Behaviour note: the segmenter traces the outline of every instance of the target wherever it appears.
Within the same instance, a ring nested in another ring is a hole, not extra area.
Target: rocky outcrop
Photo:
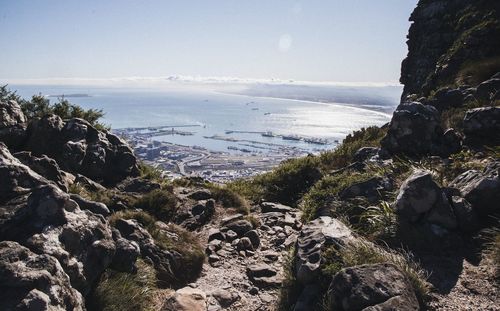
[[[329,289],[330,296],[331,310],[355,311],[362,310],[403,310],[407,311],[414,310],[421,310],[411,284],[405,275],[400,272],[396,266],[388,263],[384,264],[362,265],[343,269],[334,276]]]
[[[500,37],[500,25],[498,24],[500,9],[498,1],[482,0],[457,0],[451,1],[441,0],[435,1],[421,0],[409,19],[413,22],[410,28],[408,36],[408,55],[402,64],[400,81],[404,85],[403,98],[410,94],[417,94],[417,98],[421,96],[428,96],[432,90],[436,90],[446,85],[457,83],[474,85],[476,81],[482,81],[499,70],[498,64],[491,60],[497,57],[500,49],[500,42],[494,38]]]
[[[48,115],[40,119],[32,121],[28,129],[29,137],[25,147],[36,155],[44,154],[56,160],[62,169],[74,174],[80,173],[94,180],[110,183],[115,183],[129,176],[138,175],[138,170],[136,158],[128,145],[118,137],[110,133],[98,130],[85,120],[75,118],[65,122],[55,115]]]
[[[13,100],[7,101],[0,101],[0,142],[2,141],[11,148],[16,149],[20,147],[23,143],[26,137],[27,120],[21,109],[21,108],[17,102]]]
[[[68,276],[59,263],[57,259],[47,254],[37,254],[32,252],[27,248],[22,246],[15,242],[8,241],[0,242],[0,310],[85,310],[81,294],[72,287]]]

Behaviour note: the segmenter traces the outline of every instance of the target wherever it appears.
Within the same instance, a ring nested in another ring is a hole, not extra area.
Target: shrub
[[[135,207],[146,211],[156,217],[157,219],[168,222],[174,217],[177,207],[177,198],[171,193],[165,190],[158,189],[150,192],[142,196],[137,199],[134,205]]]
[[[373,126],[371,127],[363,128],[348,135],[338,147],[334,150],[322,153],[320,157],[320,162],[323,169],[328,170],[341,168],[351,163],[353,160],[354,155],[357,150],[363,147],[379,147],[381,139],[387,134],[387,130],[383,128]]]
[[[360,220],[358,232],[362,232],[374,238],[381,238],[383,239],[395,236],[397,225],[397,218],[394,210],[387,201],[382,201],[379,205],[371,206],[363,208],[364,210],[360,216]]]
[[[255,202],[262,200],[277,202],[287,205],[296,206],[297,202],[306,191],[317,181],[321,178],[321,173],[318,167],[319,166],[318,157],[308,156],[307,157],[287,160],[283,162],[276,168],[270,172],[255,177],[249,180],[242,180],[231,183],[227,186],[231,189],[234,190]]]
[[[373,176],[367,173],[360,173],[347,171],[332,174],[324,177],[315,184],[303,197],[301,206],[303,213],[303,220],[307,221],[316,218],[319,209],[325,207],[332,207],[333,202],[338,201],[338,196],[339,192],[356,183],[367,180]],[[349,212],[350,207],[348,203],[344,201],[345,202],[337,202],[337,208],[341,208],[335,214],[336,217],[344,215]]]
[[[94,290],[86,300],[88,309],[92,311],[112,311],[116,310],[129,311],[145,311],[154,310],[153,299],[153,294],[156,289],[156,280],[154,268],[140,259],[136,263],[138,271],[134,274],[119,272],[108,269],[102,276],[100,281]]]
[[[221,186],[213,184],[209,184],[208,187],[210,189],[213,196],[215,200],[221,203],[224,208],[233,208],[239,212],[243,214],[248,214],[250,210],[250,206],[246,200],[236,192],[225,186]]]
[[[140,176],[144,179],[156,181],[163,181],[162,176],[162,170],[157,167],[141,162],[139,163],[139,168]]]

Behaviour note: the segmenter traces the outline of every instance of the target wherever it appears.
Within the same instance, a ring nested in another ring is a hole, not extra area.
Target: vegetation
[[[425,301],[429,291],[429,285],[426,280],[430,277],[422,267],[415,260],[413,256],[410,252],[402,250],[398,251],[384,247],[362,240],[356,241],[338,249],[332,246],[326,250],[324,258],[325,262],[323,270],[324,274],[332,276],[344,268],[365,264],[388,263],[394,264],[410,281],[421,304]]]
[[[98,121],[105,115],[103,111],[99,109],[84,109],[77,105],[72,104],[67,100],[61,97],[58,102],[51,104],[49,99],[41,95],[35,95],[29,100],[22,99],[21,97],[14,92],[9,90],[6,85],[0,86],[0,100],[13,100],[17,101],[26,117],[29,119],[40,118],[48,114],[53,114],[57,115],[63,119],[80,118],[86,120],[93,126],[100,130],[109,130],[109,127]]]
[[[137,199],[134,204],[135,208],[141,209],[149,213],[158,219],[167,222],[171,220],[175,215],[177,208],[177,200],[176,196],[172,193],[166,190],[157,189],[145,194]]]
[[[500,228],[497,226],[483,231],[483,235],[486,241],[485,245],[485,249],[483,252],[483,257],[488,261],[490,265],[493,269],[493,272],[497,280],[500,281]]]
[[[174,224],[168,224],[166,226],[159,226],[155,217],[144,211],[140,210],[127,210],[114,213],[109,220],[112,225],[120,218],[127,219],[135,219],[149,232],[157,245],[165,250],[174,251],[182,255],[178,259],[178,263],[183,269],[184,273],[182,279],[178,279],[179,283],[184,283],[193,280],[201,271],[202,266],[205,259],[205,252],[197,238],[190,232]],[[170,277],[175,280],[175,275]],[[172,284],[166,284],[167,287]]]
[[[250,207],[248,202],[240,195],[236,192],[227,187],[214,184],[208,184],[207,186],[210,190],[215,200],[221,203],[224,208],[233,208],[238,212],[244,214],[248,214],[250,211]]]
[[[119,272],[109,269],[103,274],[100,281],[87,300],[87,308],[92,311],[112,311],[116,310],[129,311],[150,311],[155,310],[155,306],[152,305],[153,295],[156,288],[156,280],[154,268],[142,260],[138,260],[136,264],[138,270],[135,274]]]

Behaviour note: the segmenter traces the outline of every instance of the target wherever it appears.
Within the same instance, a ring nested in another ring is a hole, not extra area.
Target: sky
[[[305,0],[301,1],[281,0],[176,0],[143,0],[0,0],[0,79],[7,82],[11,79],[78,78],[103,79],[122,77],[155,77],[177,75],[187,76],[234,77],[262,79],[274,78],[307,81],[370,82],[395,82],[399,79],[401,62],[407,53],[406,36],[410,24],[408,19],[418,0]]]

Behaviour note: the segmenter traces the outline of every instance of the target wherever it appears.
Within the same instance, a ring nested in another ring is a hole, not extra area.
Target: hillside
[[[447,1],[421,0],[411,17],[407,58],[403,61],[401,81],[405,86],[401,102],[388,125],[365,128],[348,135],[337,149],[316,156],[287,160],[274,170],[251,179],[240,180],[221,186],[197,178],[173,180],[162,178],[162,172],[139,162],[126,142],[109,131],[100,121],[103,111],[85,110],[64,100],[52,105],[40,95],[26,101],[4,87],[0,88],[0,310],[249,310],[499,310],[500,250],[500,129],[499,4],[494,1],[451,0]]]

